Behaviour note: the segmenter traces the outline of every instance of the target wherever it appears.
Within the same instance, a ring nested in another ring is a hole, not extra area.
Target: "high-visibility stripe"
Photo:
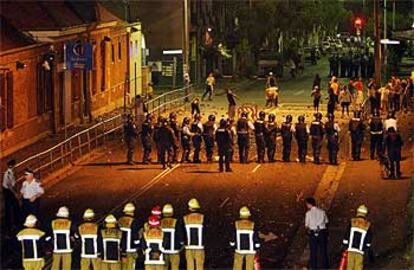
[[[256,253],[254,249],[253,237],[254,231],[252,230],[236,230],[236,252],[242,254],[254,254]],[[241,236],[244,235],[248,235],[249,239],[249,248],[247,249],[241,249]]]

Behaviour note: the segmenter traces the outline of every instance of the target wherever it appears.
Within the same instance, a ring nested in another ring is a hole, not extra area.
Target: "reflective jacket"
[[[142,241],[142,246],[144,250],[145,257],[144,264],[151,264],[162,265],[165,263],[164,258],[164,247],[163,242],[164,236],[163,231],[159,228],[151,228],[144,233]]]
[[[178,254],[183,244],[183,234],[182,227],[178,225],[178,223],[177,219],[173,218],[163,218],[161,221],[161,226],[163,233],[163,241],[165,248],[164,252],[166,253],[164,254]]]
[[[43,252],[43,247],[45,243],[45,238],[44,240],[45,233],[39,229],[33,228],[26,228],[22,230],[17,234],[17,239],[21,242],[22,250],[22,257],[23,261],[38,261],[43,260],[44,255]]]
[[[361,217],[351,218],[351,223],[349,227],[348,231],[343,240],[343,244],[347,246],[347,250],[351,252],[355,252],[364,255],[366,250],[370,248],[371,244],[372,235],[371,230],[371,223],[364,218]]]
[[[255,224],[252,220],[243,219],[235,222],[235,232],[233,241],[229,244],[235,248],[235,252],[241,254],[252,254],[252,255],[256,254],[256,250],[261,247],[260,246],[258,235],[255,229]]]
[[[124,216],[119,219],[118,226],[122,233],[121,244],[121,249],[122,253],[133,253],[137,252],[137,248],[140,242],[139,237],[139,229],[137,223],[137,222],[133,217],[129,216]]]
[[[54,220],[53,220],[51,224],[53,233],[53,252],[56,253],[70,253],[73,251],[72,246],[71,239],[74,235],[74,230],[73,229],[71,220],[64,218],[58,218]]]
[[[83,222],[78,228],[78,234],[80,238],[81,242],[81,258],[98,258],[99,254],[101,253],[101,249],[100,244],[101,240],[99,235],[98,226],[96,223],[92,222]]]
[[[191,213],[184,216],[184,223],[186,234],[186,239],[185,248],[188,249],[204,249],[203,240],[204,219],[204,215],[199,213]]]
[[[116,228],[106,228],[101,230],[102,242],[103,251],[102,256],[102,262],[111,263],[118,263],[120,260],[120,244],[122,236],[122,234],[120,230]]]

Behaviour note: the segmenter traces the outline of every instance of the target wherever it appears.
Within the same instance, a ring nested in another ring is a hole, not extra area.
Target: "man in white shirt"
[[[320,251],[321,261],[321,268],[325,269],[329,269],[329,264],[327,252],[328,237],[327,228],[328,219],[325,211],[317,207],[315,199],[310,197],[305,200],[306,206],[308,210],[305,217],[305,226],[307,230],[309,235],[310,257],[310,269],[318,269],[318,251]]]
[[[38,212],[40,200],[40,197],[44,194],[44,190],[38,180],[34,178],[34,174],[31,169],[27,168],[25,171],[25,180],[22,185],[20,192],[23,198],[23,213],[25,218],[28,214],[33,214],[38,217]]]
[[[389,112],[387,116],[387,119],[385,120],[383,126],[384,124],[384,130],[386,131],[391,127],[393,127],[397,132],[397,121],[395,117],[393,112]]]
[[[18,193],[16,189],[16,181],[14,173],[14,168],[16,164],[16,160],[9,160],[7,163],[8,168],[4,174],[2,183],[5,213],[5,224],[6,234],[10,232],[11,233],[12,226],[19,224],[19,212]]]

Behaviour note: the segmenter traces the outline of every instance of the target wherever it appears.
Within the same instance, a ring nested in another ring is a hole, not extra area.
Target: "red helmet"
[[[159,217],[161,216],[162,212],[161,206],[157,205],[153,207],[151,211],[151,215]]]
[[[160,218],[158,216],[152,215],[151,215],[148,220],[148,225],[149,223],[150,227],[159,227],[160,225]]]

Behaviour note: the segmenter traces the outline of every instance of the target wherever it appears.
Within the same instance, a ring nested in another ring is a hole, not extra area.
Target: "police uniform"
[[[81,241],[80,266],[81,270],[89,270],[91,265],[93,270],[100,269],[100,258],[99,258],[101,251],[101,238],[99,232],[98,226],[94,221],[89,220],[79,225],[77,234]]]
[[[298,157],[300,162],[304,163],[306,162],[307,148],[307,144],[308,140],[309,130],[306,124],[302,122],[300,122],[295,124],[295,129],[294,127],[295,133],[295,137],[297,141],[298,147]]]
[[[122,270],[131,270],[135,269],[135,263],[138,256],[137,249],[140,243],[139,236],[139,230],[137,222],[134,217],[129,215],[124,215],[119,220],[119,228],[122,233],[121,243],[122,261]]]
[[[58,218],[53,220],[51,224],[52,229],[53,233],[53,261],[51,269],[61,269],[66,270],[64,269],[71,270],[72,254],[73,249],[72,246],[72,239],[74,235],[74,232],[71,220],[67,218]],[[59,266],[62,262],[62,267]]]
[[[193,160],[194,163],[199,163],[201,162],[200,158],[200,154],[202,139],[203,127],[199,120],[195,120],[191,125],[190,130],[194,135],[192,137],[192,141],[194,149],[194,153]]]
[[[227,129],[225,125],[221,125],[219,129],[218,128],[215,134],[215,138],[217,142],[219,158],[219,170],[222,172],[224,169],[224,163],[225,165],[225,170],[227,171],[231,171],[230,166],[230,161],[232,149],[232,139],[231,130]]]
[[[377,115],[374,115],[370,120],[369,124],[370,128],[370,158],[373,159],[375,158],[375,152],[377,156],[378,156],[382,154],[383,133],[383,125],[381,117]]]
[[[155,227],[151,227],[148,231],[145,232],[142,242],[144,251],[145,258],[144,262],[145,266],[145,270],[164,270],[164,266],[165,262],[164,258],[163,237],[164,239],[163,231],[159,228]]]
[[[291,145],[291,143],[293,135],[294,128],[292,123],[290,122],[283,122],[281,125],[281,132],[283,147],[283,158],[282,156],[283,161],[288,162],[290,161]]]
[[[152,148],[151,138],[152,138],[153,133],[153,129],[154,129],[150,118],[148,118],[142,123],[141,139],[144,152],[143,157],[143,162],[144,164],[149,162],[150,160],[150,156]]]
[[[360,160],[361,149],[362,145],[363,139],[364,134],[363,134],[365,127],[362,121],[359,117],[354,117],[350,120],[349,125],[349,130],[351,134],[352,154],[353,161],[354,160]]]
[[[310,129],[310,133],[312,140],[312,145],[313,153],[314,163],[319,164],[320,162],[320,154],[323,140],[324,132],[323,125],[321,121],[320,120],[316,120],[311,123]]]
[[[124,127],[124,132],[125,140],[127,147],[127,160],[128,164],[133,164],[134,160],[133,159],[134,151],[136,143],[136,139],[138,135],[137,129],[135,125],[132,121],[132,118],[129,118],[127,122]]]
[[[181,141],[182,151],[183,149],[182,155],[181,162],[190,162],[189,157],[191,149],[191,137],[193,134],[190,130],[189,124],[187,123],[183,123],[181,137]]]
[[[259,119],[254,122],[255,133],[255,137],[256,145],[257,149],[258,163],[264,163],[265,149],[265,141],[264,137],[265,133],[265,125],[264,121]]]
[[[114,217],[115,221],[108,225],[107,223],[106,228],[101,230],[102,244],[102,257],[101,270],[120,270],[121,268],[120,244],[121,243],[122,233],[116,226],[116,220]]]
[[[158,151],[158,154],[160,161],[165,169],[166,165],[171,166],[173,148],[175,144],[175,140],[174,135],[172,130],[169,126],[168,128],[167,122],[163,122],[163,125],[158,129],[156,138]],[[167,154],[167,158],[166,160],[166,156]]]
[[[180,132],[180,129],[175,118],[171,119],[170,118],[169,125],[172,130],[173,130],[174,138],[173,152],[172,157],[172,161],[176,163],[178,161],[177,158],[179,151]]]
[[[205,145],[206,155],[207,160],[208,162],[212,162],[214,147],[214,135],[217,128],[217,127],[214,121],[210,120],[206,122],[203,127],[203,137]]]
[[[325,129],[327,140],[327,147],[329,155],[329,163],[333,165],[337,165],[337,156],[339,149],[339,135],[340,129],[337,123],[332,120],[334,119],[327,121],[325,124]]]
[[[185,253],[187,264],[187,270],[200,270],[204,269],[205,254],[204,245],[204,215],[195,211],[197,210],[195,209],[190,213],[183,217],[186,235],[185,248]],[[189,203],[191,205],[191,199]]]
[[[266,124],[265,140],[266,144],[267,151],[267,155],[269,162],[274,162],[275,160],[276,146],[276,142],[277,134],[278,130],[277,123],[273,121],[268,121]]]
[[[239,155],[240,163],[248,163],[249,159],[250,138],[249,129],[254,129],[254,127],[249,120],[245,117],[241,117],[237,122],[237,131],[238,139]]]
[[[177,219],[169,216],[165,217],[161,220],[161,226],[163,234],[164,251],[165,267],[166,270],[178,270],[180,262],[180,251],[182,247],[183,242],[183,238],[182,227],[178,223]]]

